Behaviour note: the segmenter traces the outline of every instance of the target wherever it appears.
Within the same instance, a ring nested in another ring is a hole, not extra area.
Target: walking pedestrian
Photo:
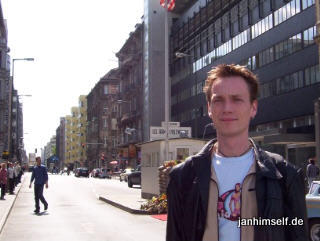
[[[29,188],[31,188],[32,183],[34,180],[34,187],[35,205],[35,209],[34,211],[37,215],[40,211],[39,199],[43,204],[44,206],[44,210],[48,210],[48,204],[43,195],[43,191],[44,185],[48,188],[48,177],[47,170],[45,166],[41,165],[41,158],[37,156],[36,161],[37,165],[34,167],[31,178]]]
[[[6,189],[7,181],[7,175],[8,175],[6,167],[6,163],[1,163],[0,176],[0,181],[1,191],[1,195],[0,199],[2,200],[6,200],[4,198]]]
[[[18,162],[15,162],[14,165],[14,174],[15,178],[14,179],[14,183],[15,187],[18,185],[19,181],[19,177],[21,168],[20,167]]]
[[[13,165],[10,161],[9,164],[9,166],[7,172],[8,170],[8,182],[9,190],[9,194],[14,194],[14,185],[15,187],[14,183],[15,177],[14,172]]]
[[[310,163],[307,166],[306,174],[308,182],[309,188],[311,188],[311,185],[314,180],[316,180],[316,179],[319,174],[319,166],[318,168],[315,164],[315,160],[313,158],[309,158],[308,162]]]
[[[280,155],[262,150],[249,136],[249,122],[256,116],[258,104],[258,81],[256,76],[245,67],[235,64],[230,65],[219,65],[210,71],[204,89],[207,98],[208,114],[216,129],[217,138],[210,141],[204,146],[200,152],[174,167],[170,173],[170,179],[167,191],[168,203],[168,215],[166,241],[218,241],[262,241],[275,241],[308,240],[304,179],[303,171],[295,167],[285,160]],[[277,220],[276,225],[259,225],[258,220],[266,221]],[[291,225],[296,218],[303,225]],[[280,221],[285,219],[288,221],[288,225]]]

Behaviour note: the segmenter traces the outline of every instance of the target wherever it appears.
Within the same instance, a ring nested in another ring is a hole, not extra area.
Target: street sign
[[[168,122],[168,127],[180,127],[180,122]],[[164,127],[166,127],[166,122],[161,122],[161,126]]]
[[[186,137],[191,138],[191,127],[169,127],[168,130],[168,138],[179,138]],[[150,139],[151,141],[155,140],[164,139],[166,138],[166,127],[152,127],[151,125],[150,130]]]

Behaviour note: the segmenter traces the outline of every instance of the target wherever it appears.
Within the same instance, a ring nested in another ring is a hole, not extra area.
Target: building
[[[10,74],[10,58],[8,54],[9,50],[7,43],[7,28],[6,21],[3,17],[2,7],[0,1],[0,158],[4,152],[9,152],[8,139],[8,135],[9,105],[9,94],[8,90]]]
[[[118,146],[118,159],[120,162],[120,168],[125,168],[127,165],[134,168],[140,163],[140,148],[137,149],[135,144],[142,142],[144,134],[143,129],[143,109],[143,38],[144,28],[143,24],[137,24],[134,32],[131,32],[129,37],[116,55],[119,60],[119,66],[118,70],[120,81],[119,99],[117,100],[119,117],[118,118],[118,137],[119,141]]]
[[[24,147],[23,143],[23,121],[22,104],[19,99],[18,91],[14,89],[12,93],[12,103],[11,108],[12,106],[11,121],[12,125],[11,126],[11,148],[10,152],[12,157],[13,162],[18,161],[21,163],[22,159],[22,155]]]
[[[73,169],[73,163],[71,157],[71,143],[72,141],[71,136],[72,132],[71,128],[72,124],[72,117],[69,115],[68,115],[64,117],[65,123],[65,138],[64,143],[65,141],[64,156],[64,163],[65,167],[67,167],[71,169]]]
[[[115,131],[116,122],[115,118],[110,119],[107,117],[114,117],[116,109],[111,109],[111,104],[117,95],[119,86],[119,80],[116,69],[111,70],[103,77],[99,81],[87,96],[87,120],[88,124],[87,129],[87,140],[86,144],[87,148],[87,160],[89,169],[107,167],[110,160],[106,157],[110,158],[115,151],[113,150],[115,145],[116,129]],[[113,124],[113,131],[111,127],[110,120]],[[113,143],[113,147],[107,144]],[[110,152],[106,150],[109,148]]]
[[[64,168],[65,164],[64,165],[65,159],[65,123],[65,119],[66,118],[62,117],[60,119],[60,124],[57,129],[56,132],[56,154],[59,160],[59,169],[61,170]]]
[[[161,126],[161,121],[165,121],[165,88],[165,47],[164,43],[165,39],[164,16],[165,16],[163,7],[159,3],[159,1],[149,0],[145,0],[144,3],[145,8],[143,20],[144,29],[143,48],[143,102],[143,140],[148,142],[150,133],[150,126]],[[181,1],[176,1],[177,5]]]
[[[209,1],[201,0],[195,2],[190,6],[184,6],[174,11],[174,22],[172,26],[170,38],[171,112],[172,121],[180,121],[183,126],[192,126],[194,137],[202,137],[205,127],[210,121],[207,115],[207,108],[204,95],[202,91],[207,74],[212,67],[222,63],[235,63],[245,65],[259,76],[261,87],[260,91],[258,112],[256,118],[251,122],[250,134],[256,141],[266,149],[280,153],[297,165],[304,166],[306,159],[315,155],[314,101],[320,96],[320,80],[318,51],[314,39],[316,32],[316,16],[315,1],[299,0],[285,1],[259,0],[237,0],[227,1],[213,0]],[[212,137],[216,133],[209,127],[205,137]],[[177,58],[176,52],[184,53],[183,58]]]
[[[76,159],[80,162],[80,166],[84,166],[86,167],[88,166],[86,154],[86,150],[87,146],[86,144],[87,128],[87,100],[85,95],[81,95],[80,97],[79,95],[79,111],[78,120],[79,120],[77,133],[79,138],[78,140],[79,142],[77,148],[77,155]]]

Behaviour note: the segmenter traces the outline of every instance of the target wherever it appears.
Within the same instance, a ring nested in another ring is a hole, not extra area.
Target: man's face
[[[37,165],[40,166],[41,164],[41,160],[42,159],[38,158],[36,160]]]
[[[208,111],[210,118],[211,118],[219,136],[231,137],[235,137],[243,134],[248,132],[250,119],[256,115],[257,109],[257,102],[256,100],[251,103],[249,89],[247,84],[243,78],[239,76],[233,76],[229,77],[218,78],[212,85],[211,94],[212,92],[210,103],[208,103]]]

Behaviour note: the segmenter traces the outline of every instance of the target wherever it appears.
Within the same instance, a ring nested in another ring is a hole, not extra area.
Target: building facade
[[[79,141],[77,148],[77,155],[76,159],[80,162],[80,166],[84,166],[86,167],[88,166],[86,154],[86,150],[87,146],[86,143],[86,139],[87,133],[86,135],[87,129],[87,100],[85,95],[80,95],[82,96],[79,96],[79,111],[78,120],[79,118],[78,130],[77,132],[79,137],[78,141]]]
[[[171,88],[171,115],[173,121],[180,121],[183,126],[192,126],[194,137],[202,137],[205,127],[210,121],[207,112],[205,97],[202,92],[207,74],[213,66],[224,63],[233,63],[245,65],[259,76],[260,83],[260,91],[258,112],[256,117],[251,124],[250,133],[263,147],[282,154],[297,165],[304,166],[307,158],[315,156],[314,102],[320,95],[320,80],[318,51],[314,39],[316,35],[316,18],[315,1],[311,0],[276,1],[270,0],[240,0],[227,1],[213,0],[209,1],[201,0],[179,12],[171,30],[170,42],[171,46],[170,60]],[[214,137],[214,130],[208,128],[206,137]],[[177,58],[176,52],[181,52],[187,54],[182,58]]]
[[[144,134],[143,127],[145,123],[143,120],[143,44],[144,24],[137,24],[134,32],[131,32],[128,39],[116,55],[119,60],[119,68],[118,70],[120,79],[119,86],[119,99],[117,100],[118,108],[118,141],[118,159],[120,162],[120,168],[124,168],[127,166],[134,168],[140,163],[140,148],[137,149],[135,144],[142,142]]]
[[[108,143],[115,143],[115,130],[110,129],[111,125],[108,123],[112,121],[115,126],[116,123],[108,118],[111,115],[108,113],[113,111],[110,108],[112,101],[118,93],[118,78],[117,71],[118,70],[114,69],[109,71],[106,75],[99,80],[99,81],[90,92],[87,97],[87,144],[87,157],[88,165],[89,169],[107,167],[108,162],[112,160],[107,158],[107,155],[112,155],[112,149],[111,152],[107,151]]]
[[[2,7],[0,1],[0,160],[4,151],[9,153],[8,138],[8,132],[9,110],[9,91],[10,65],[10,58],[8,54],[9,50],[7,43],[7,30],[6,21],[3,17]]]

